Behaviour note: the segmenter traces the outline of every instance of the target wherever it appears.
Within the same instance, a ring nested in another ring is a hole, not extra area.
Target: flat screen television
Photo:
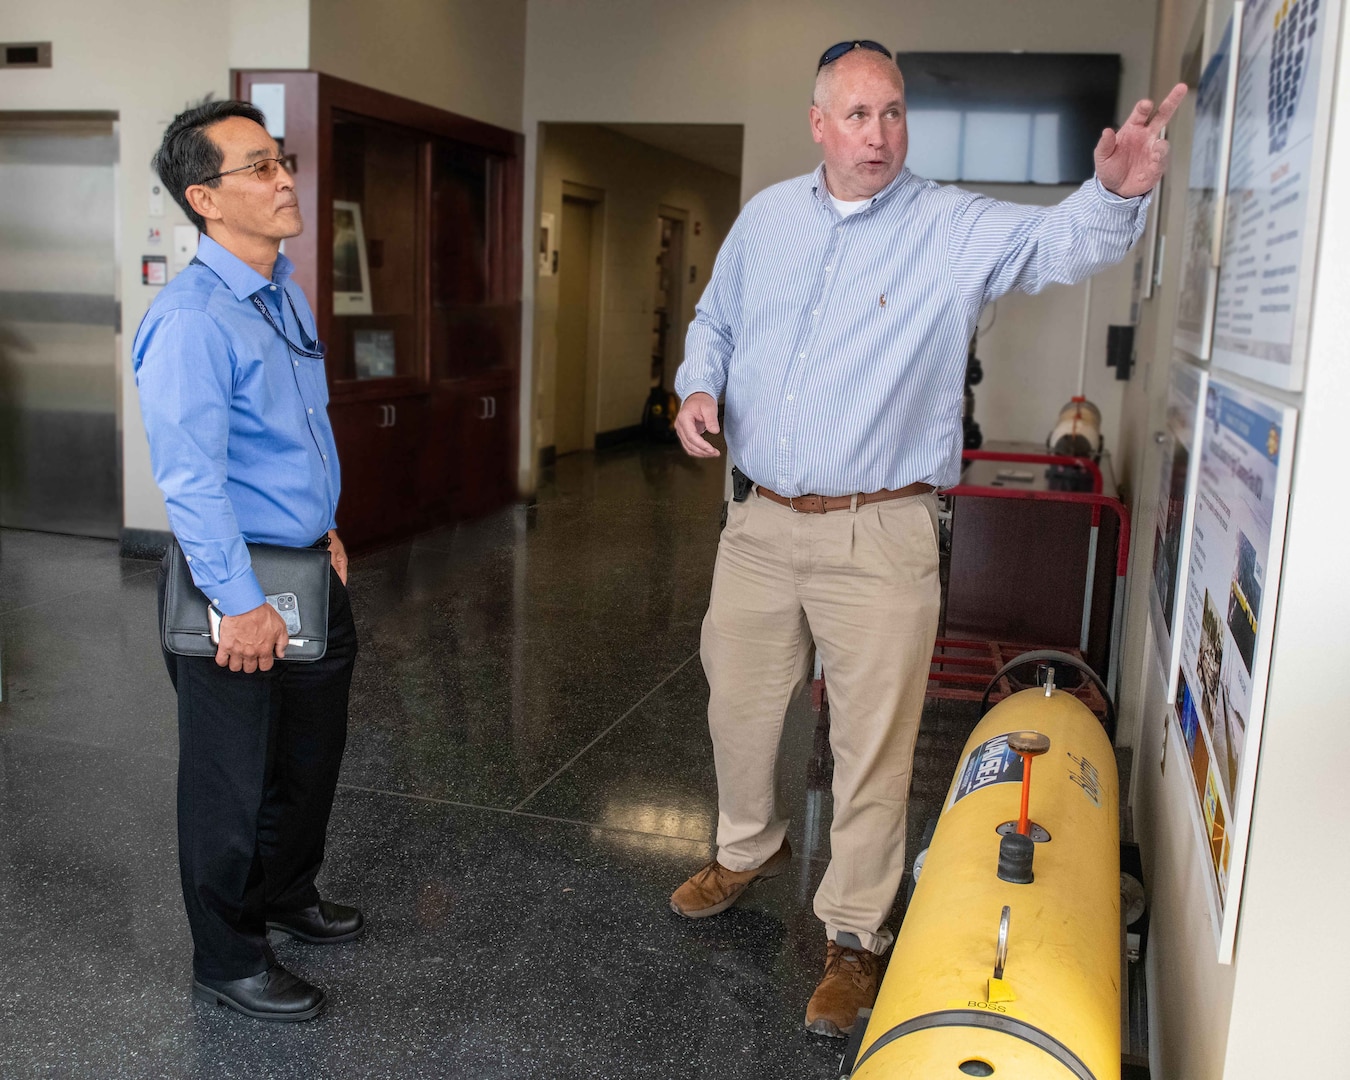
[[[944,182],[1065,184],[1082,182],[1094,173],[1092,153],[1104,127],[1115,127],[1121,65],[1119,54],[1009,53],[949,53],[911,52],[895,56],[905,78],[909,133],[908,167],[917,175]]]

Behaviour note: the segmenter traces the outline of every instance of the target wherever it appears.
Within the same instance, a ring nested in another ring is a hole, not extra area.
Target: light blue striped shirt
[[[747,202],[719,252],[711,279],[698,304],[674,387],[682,399],[700,391],[726,399],[725,428],[731,458],[751,479],[784,495],[836,495],[900,488],[917,480],[948,487],[959,479],[964,383],[968,342],[984,305],[1015,289],[1034,294],[1052,283],[1074,283],[1123,258],[1144,230],[1148,196],[1121,200],[1092,179],[1055,207],[1016,205],[919,178],[905,169],[861,211],[843,218],[829,197],[821,166],[814,173],[771,186]]]

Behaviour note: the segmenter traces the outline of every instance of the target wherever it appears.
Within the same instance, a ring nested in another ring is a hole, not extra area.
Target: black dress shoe
[[[248,1017],[267,1021],[293,1022],[309,1020],[318,1014],[325,1001],[324,992],[278,964],[274,964],[268,970],[247,978],[229,981],[218,981],[194,977],[193,996],[200,1000],[231,1008]]]
[[[316,944],[334,944],[352,940],[360,936],[364,929],[364,917],[357,908],[321,900],[315,905],[295,912],[273,915],[266,922],[267,929],[281,931],[300,940]]]

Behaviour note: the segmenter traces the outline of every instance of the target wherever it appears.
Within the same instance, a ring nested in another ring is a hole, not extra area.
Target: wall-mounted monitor
[[[896,59],[905,77],[909,133],[908,167],[919,176],[944,182],[1065,184],[1082,182],[1094,173],[1092,153],[1104,127],[1115,127],[1122,59],[1116,54],[1003,53],[914,53],[898,53]]]

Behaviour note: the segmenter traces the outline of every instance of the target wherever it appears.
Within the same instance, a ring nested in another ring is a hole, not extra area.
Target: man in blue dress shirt
[[[831,861],[814,900],[827,937],[825,972],[806,1009],[806,1027],[822,1035],[845,1036],[877,993],[879,960],[894,937],[885,925],[904,870],[906,808],[912,760],[935,637],[939,603],[936,489],[958,481],[967,345],[983,305],[1014,289],[1033,293],[1054,282],[1077,282],[1124,257],[1144,228],[1148,193],[1163,172],[1167,147],[1159,134],[1186,91],[1178,85],[1156,111],[1142,100],[1119,132],[1104,131],[1095,152],[1096,176],[1057,207],[1013,205],[921,179],[904,168],[908,143],[903,78],[888,50],[873,41],[852,41],[833,46],[820,58],[809,123],[825,160],[814,173],[775,185],[751,199],[729,233],[699,304],[675,386],[683,401],[675,426],[686,452],[698,458],[719,456],[703,433],[719,431],[717,399],[724,396],[727,447],[755,493],[731,506],[719,548],[701,652],[710,687],[709,718],[718,782],[717,856],[672,894],[672,909],[690,919],[715,915],[735,903],[754,880],[783,872],[790,858],[785,817],[775,802],[775,763],[786,706],[807,679],[812,642],[828,672],[834,760]]]
[[[315,886],[346,736],[348,693],[358,644],[346,588],[347,558],[335,528],[341,476],[327,406],[326,377],[312,313],[279,244],[303,230],[293,180],[257,108],[228,100],[188,109],[169,124],[154,163],[162,182],[201,233],[197,258],[162,291],[143,320],[133,345],[133,361],[154,473],[195,583],[222,616],[215,660],[164,654],[178,697],[179,748],[178,801],[179,857],[184,899],[194,943],[194,995],[257,1019],[297,1021],[315,1016],[324,1002],[324,992],[278,965],[266,938],[269,927],[319,945],[351,940],[364,929],[360,911],[321,899]],[[331,557],[328,649],[320,662],[282,664],[289,634],[281,617],[267,602],[251,567],[247,542],[296,547],[327,546]]]

